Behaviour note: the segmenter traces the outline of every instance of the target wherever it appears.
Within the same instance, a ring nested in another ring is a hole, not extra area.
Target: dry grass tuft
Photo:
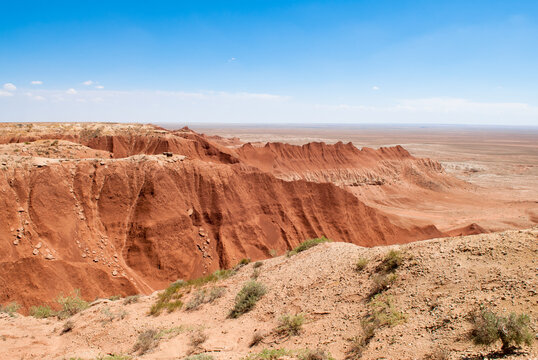
[[[237,295],[235,304],[229,315],[230,318],[236,318],[252,309],[256,303],[267,291],[264,285],[253,280],[251,280],[245,284],[241,290]]]

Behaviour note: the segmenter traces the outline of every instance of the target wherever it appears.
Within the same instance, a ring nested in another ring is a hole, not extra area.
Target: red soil
[[[415,186],[434,191],[465,185],[461,181],[446,175],[435,161],[414,158],[402,147],[360,150],[349,144],[326,145],[322,143],[294,146],[279,143],[258,147],[247,144],[238,148],[226,147],[187,129],[171,132],[148,126],[136,133],[127,133],[119,126],[110,125],[102,132],[88,132],[93,124],[79,132],[69,129],[59,133],[53,130],[54,125],[22,134],[5,130],[0,143],[20,143],[48,139],[71,141],[110,154],[101,158],[67,159],[60,152],[36,165],[34,158],[12,154],[0,155],[0,252],[4,254],[0,266],[0,303],[16,301],[26,307],[51,301],[60,293],[80,288],[85,298],[152,292],[179,278],[189,278],[232,266],[245,257],[255,259],[268,258],[272,249],[281,254],[306,239],[324,235],[334,240],[369,246],[403,243],[446,235],[432,225],[396,224],[380,211],[366,205],[348,189],[356,187]],[[175,156],[156,155],[171,151]]]

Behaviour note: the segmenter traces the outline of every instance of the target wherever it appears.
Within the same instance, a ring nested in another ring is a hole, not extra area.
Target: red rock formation
[[[23,159],[11,158],[0,172],[0,251],[3,255],[0,265],[0,304],[15,300],[26,306],[49,302],[60,293],[80,288],[85,298],[153,291],[178,278],[194,277],[234,265],[242,258],[260,259],[268,256],[272,248],[280,254],[307,239],[324,235],[336,241],[345,241],[364,246],[391,244],[443,236],[434,226],[403,228],[396,226],[377,210],[367,206],[351,193],[329,182],[322,183],[302,180],[287,181],[273,176],[272,172],[286,171],[305,172],[318,168],[322,172],[335,167],[352,168],[371,167],[382,161],[413,159],[402,147],[375,150],[367,149],[359,150],[352,145],[339,143],[333,146],[317,143],[296,147],[280,144],[269,144],[262,149],[246,145],[234,153],[192,132],[185,130],[180,132],[146,135],[104,135],[85,139],[71,134],[58,136],[100,150],[108,150],[115,159],[82,159],[49,162],[36,167]],[[47,134],[2,140],[15,142],[47,138]],[[133,154],[159,154],[165,151],[188,156],[186,160],[179,156],[137,155]]]

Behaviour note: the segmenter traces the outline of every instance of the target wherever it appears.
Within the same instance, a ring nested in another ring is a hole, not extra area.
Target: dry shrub
[[[365,258],[361,258],[357,260],[355,264],[355,269],[357,272],[361,272],[367,265],[368,264],[368,260]]]
[[[482,308],[481,310],[471,315],[471,320],[473,324],[473,328],[471,332],[471,338],[476,344],[483,345],[490,345],[500,340],[502,344],[502,352],[508,353],[514,350],[514,346],[519,346],[523,344],[530,346],[534,338],[534,335],[530,327],[530,317],[526,314],[519,314],[511,313],[506,317],[498,315],[491,311]]]
[[[281,335],[290,336],[297,335],[300,333],[303,324],[305,320],[303,314],[299,314],[293,315],[287,314],[281,317],[279,325],[276,329],[276,333]]]
[[[70,317],[88,308],[89,306],[88,302],[87,302],[80,297],[80,290],[76,289],[71,293],[72,294],[65,297],[61,295],[56,299],[57,303],[61,305],[61,310],[57,314],[58,318],[65,319]]]
[[[138,295],[134,295],[128,296],[124,299],[124,305],[128,305],[130,304],[137,303],[139,301],[140,297],[140,295],[136,294]]]
[[[376,270],[388,273],[391,272],[395,271],[403,262],[403,255],[401,251],[394,250],[390,250],[388,254],[384,257],[381,263]]]
[[[0,304],[0,313],[7,313],[10,317],[14,317],[16,312],[17,312],[20,307],[20,305],[15,302],[12,302],[4,306],[1,306]]]
[[[253,335],[253,336],[249,344],[249,347],[251,347],[255,346],[261,342],[264,338],[264,335],[260,332],[256,331]]]
[[[208,336],[203,331],[199,330],[195,332],[190,336],[190,342],[189,342],[192,347],[197,347],[202,344],[207,340]]]
[[[154,329],[149,329],[139,334],[137,341],[133,347],[133,353],[137,353],[141,356],[158,345],[159,339],[158,335],[158,331]]]
[[[230,312],[229,317],[236,318],[245,313],[251,310],[255,305],[258,300],[266,293],[266,289],[264,285],[253,280],[251,280],[245,284],[241,290],[236,297],[236,301],[234,307]]]
[[[62,329],[60,333],[60,335],[62,335],[68,332],[72,331],[72,330],[74,327],[74,322],[71,320],[67,320],[64,324]]]

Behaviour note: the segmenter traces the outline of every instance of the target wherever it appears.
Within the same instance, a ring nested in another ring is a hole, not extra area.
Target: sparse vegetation
[[[115,319],[119,319],[123,320],[127,315],[127,312],[123,309],[122,309],[117,312],[112,312],[109,307],[104,307],[101,311],[104,316],[103,323],[111,322],[115,320]]]
[[[375,274],[372,280],[373,284],[369,296],[371,298],[383,292],[389,288],[396,281],[398,277],[396,274],[393,273],[389,274]]]
[[[121,295],[114,295],[110,297],[109,296],[109,300],[113,301],[117,301],[117,300],[121,299]]]
[[[160,330],[156,336],[157,339],[167,338],[168,339],[172,338],[187,330],[187,328],[183,326],[177,326],[172,328],[164,329]]]
[[[61,306],[61,310],[57,313],[58,319],[65,319],[70,317],[88,308],[89,304],[80,297],[80,291],[76,288],[71,295],[65,296],[60,295],[57,299],[57,303]]]
[[[53,310],[48,306],[44,305],[39,305],[41,306],[32,306],[29,311],[29,314],[34,317],[42,319],[51,317],[56,316],[56,312]]]
[[[158,331],[154,329],[149,329],[139,334],[138,339],[133,348],[133,353],[138,353],[140,356],[146,353],[150,350],[157,346],[159,341]]]
[[[260,274],[259,268],[255,268],[253,271],[252,276],[251,274],[251,279],[256,280],[257,280]]]
[[[357,260],[355,264],[355,269],[357,272],[361,272],[367,265],[368,264],[368,260],[365,258],[361,258]]]
[[[323,237],[310,239],[303,242],[295,248],[287,253],[287,256],[292,256],[309,249],[322,243],[326,242],[330,242],[332,241],[324,236],[321,236]]]
[[[369,311],[367,316],[363,319],[361,321],[362,334],[351,339],[351,348],[346,359],[360,359],[362,355],[362,352],[374,337],[377,330],[385,326],[391,327],[402,323],[407,320],[407,316],[394,308],[392,298],[388,296],[377,295],[368,303]]]
[[[271,257],[275,257],[279,255],[278,254],[277,250],[273,249],[271,249],[269,250],[269,254]]]
[[[392,297],[388,296],[382,296],[378,295],[368,304],[370,311],[371,311],[369,317],[373,319],[381,326],[387,326],[391,327],[405,322],[407,319],[406,315],[396,310],[394,306]]]
[[[425,360],[449,360],[450,356],[450,351],[444,348],[437,348],[425,356]]]
[[[280,359],[284,357],[289,358],[295,358],[301,360],[335,360],[330,355],[325,352],[321,350],[300,349],[296,350],[278,349],[265,349],[258,353],[250,354],[241,360],[276,360]]]
[[[247,265],[251,262],[251,259],[249,258],[244,258],[240,260],[236,266],[237,267],[241,267]]]
[[[12,302],[8,304],[3,306],[0,305],[0,313],[7,313],[10,317],[14,317],[18,310],[19,310],[20,306],[19,304],[15,302]]]
[[[473,328],[470,335],[475,344],[484,345],[490,345],[496,343],[499,339],[502,344],[502,350],[505,354],[511,352],[515,347],[524,344],[531,346],[534,336],[530,328],[530,317],[526,314],[519,314],[511,313],[506,317],[498,315],[490,310],[482,309],[470,315],[473,324]]]
[[[185,358],[182,360],[213,360],[214,358],[213,356],[205,354],[199,354],[195,355],[192,355]]]
[[[302,353],[298,355],[298,359],[301,360],[335,360],[334,358],[330,356],[330,354],[322,350],[316,349],[318,350],[309,350],[307,349]]]
[[[192,295],[191,299],[185,306],[185,310],[190,311],[188,310],[193,310],[197,308],[204,303],[204,301],[206,297],[206,291],[207,290],[203,289],[196,292]]]
[[[197,330],[199,331],[195,331],[190,337],[190,341],[189,343],[192,347],[196,347],[195,348],[202,344],[207,340],[208,336],[201,330]]]
[[[223,296],[225,292],[225,288],[223,287],[212,287],[209,292],[208,296],[206,300],[210,303]]]
[[[254,263],[253,266],[255,269],[260,267],[264,264],[262,263],[264,262],[258,261]]]
[[[234,307],[230,312],[229,317],[236,318],[245,313],[251,310],[259,299],[266,293],[266,289],[264,285],[253,280],[251,280],[245,284],[236,297],[236,301]]]
[[[277,360],[284,356],[291,356],[292,352],[288,350],[284,349],[265,349],[258,353],[252,354],[251,354],[241,360]]]
[[[134,295],[128,296],[123,300],[124,305],[128,305],[130,304],[137,303],[139,301],[140,297],[140,295],[136,294],[138,295]]]
[[[300,332],[304,323],[305,319],[303,314],[295,314],[297,315],[286,314],[280,318],[279,326],[276,329],[276,333],[287,336],[291,336],[298,335]]]
[[[224,292],[225,292],[225,288],[221,287],[212,287],[209,291],[205,289],[200,290],[196,292],[191,296],[191,300],[185,305],[185,310],[189,311],[190,310],[195,310],[201,305],[205,303],[210,303],[223,296]]]
[[[177,310],[183,306],[183,302],[180,300],[184,294],[194,287],[194,288],[198,288],[209,283],[225,279],[233,275],[236,271],[232,270],[218,270],[213,273],[202,277],[186,281],[180,280],[173,283],[163,292],[159,294],[157,302],[152,306],[149,313],[152,315],[156,316],[162,313],[162,311],[166,309],[170,312]]]
[[[117,354],[112,354],[114,355],[108,355],[103,357],[99,357],[95,360],[128,360],[132,359],[132,357],[127,355]]]
[[[377,270],[380,271],[387,273],[395,271],[403,262],[403,255],[401,251],[394,250],[390,250],[388,254],[385,256],[380,265],[379,265]]]

